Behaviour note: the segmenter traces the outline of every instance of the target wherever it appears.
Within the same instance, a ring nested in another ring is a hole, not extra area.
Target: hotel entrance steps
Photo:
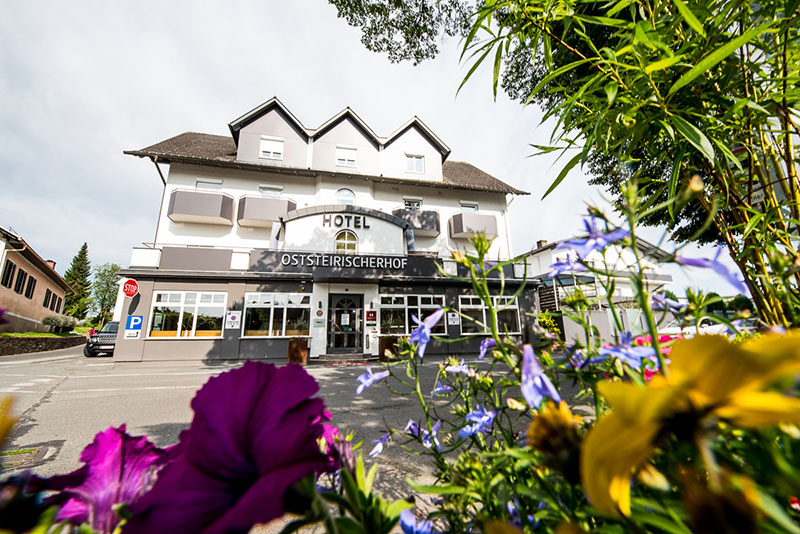
[[[374,362],[379,360],[378,355],[366,354],[323,354],[316,358],[309,358],[308,364],[320,363],[321,364],[330,364],[341,363],[352,364]]]

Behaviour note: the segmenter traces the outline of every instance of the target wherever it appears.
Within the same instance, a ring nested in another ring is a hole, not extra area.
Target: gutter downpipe
[[[159,231],[161,218],[163,210],[163,206],[165,197],[166,189],[166,181],[158,165],[158,155],[150,158],[154,164],[157,170],[162,182],[164,187],[162,191],[162,197],[160,205],[156,228],[154,237],[153,246],[154,250],[156,248],[157,238]]]

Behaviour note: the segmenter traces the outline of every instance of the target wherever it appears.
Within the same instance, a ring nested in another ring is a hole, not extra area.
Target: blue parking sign
[[[134,316],[128,316],[126,324],[126,330],[141,330],[143,322],[143,316],[139,315]]]

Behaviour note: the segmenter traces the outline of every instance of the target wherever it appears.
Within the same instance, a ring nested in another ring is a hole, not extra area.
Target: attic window
[[[462,212],[471,213],[478,212],[478,203],[469,201],[460,201],[460,207]]]
[[[196,181],[196,190],[222,190],[222,180],[213,178],[197,178]]]
[[[357,149],[349,147],[336,147],[336,165],[339,166],[356,167],[356,155]]]
[[[418,155],[412,155],[406,154],[407,172],[412,173],[424,173],[424,156]]]
[[[284,140],[280,138],[262,136],[260,142],[260,158],[275,160],[282,160],[284,151]]]

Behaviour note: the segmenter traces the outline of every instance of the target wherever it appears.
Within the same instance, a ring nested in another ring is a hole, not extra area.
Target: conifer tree
[[[85,242],[74,257],[69,268],[66,272],[64,278],[71,288],[73,292],[67,294],[65,298],[64,313],[75,317],[79,319],[84,319],[91,305],[91,268],[88,256],[88,247]]]

